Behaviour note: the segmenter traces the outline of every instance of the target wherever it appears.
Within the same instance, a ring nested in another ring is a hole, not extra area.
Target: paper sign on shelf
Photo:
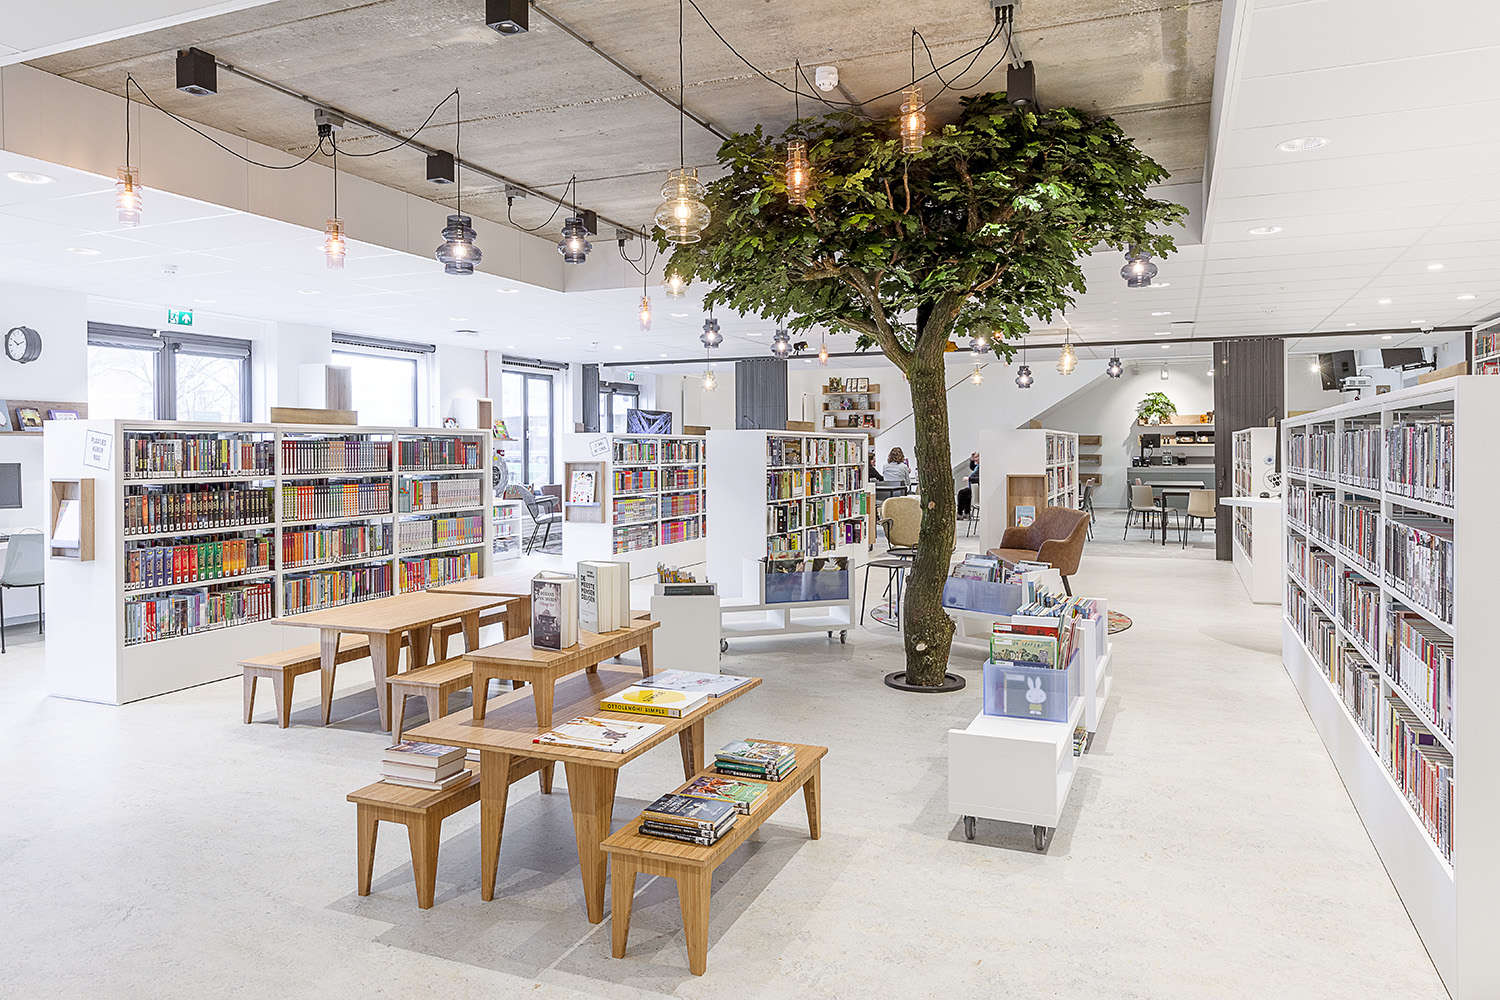
[[[113,433],[88,430],[85,433],[85,452],[83,462],[84,466],[109,472],[111,461]]]
[[[588,450],[590,457],[601,457],[607,454],[609,450],[609,446],[607,437],[601,436],[591,439],[588,443]]]

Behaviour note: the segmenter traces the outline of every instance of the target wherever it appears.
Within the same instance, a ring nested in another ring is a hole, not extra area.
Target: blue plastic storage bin
[[[989,661],[983,667],[984,714],[988,715],[1056,722],[1068,721],[1071,703],[1080,696],[1079,657],[1075,652],[1068,668],[1063,670],[1017,663]]]

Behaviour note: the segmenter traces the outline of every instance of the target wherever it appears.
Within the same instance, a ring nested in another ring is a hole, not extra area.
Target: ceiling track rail
[[[389,128],[223,60],[215,58],[216,65],[228,73],[298,101],[316,109],[324,109],[343,118],[347,123],[388,139],[399,142],[425,155],[446,151],[406,137]],[[535,187],[467,160],[460,160],[462,168],[500,185],[576,211],[577,206]],[[600,214],[600,220],[613,226],[620,232],[644,238],[645,234],[639,227],[628,225]]]

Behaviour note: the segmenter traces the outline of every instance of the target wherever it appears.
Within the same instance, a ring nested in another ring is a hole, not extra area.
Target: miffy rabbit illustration
[[[1028,678],[1026,697],[1031,715],[1042,715],[1047,696],[1041,685],[1041,678]]]

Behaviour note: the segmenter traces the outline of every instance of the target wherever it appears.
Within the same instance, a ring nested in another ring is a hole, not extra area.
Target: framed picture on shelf
[[[834,393],[844,391],[844,378],[831,376],[828,381],[828,387],[829,391]]]
[[[850,391],[857,392],[863,392],[868,390],[868,378],[850,378],[849,383]]]
[[[77,411],[69,410],[64,410],[52,409],[48,411],[48,419],[53,420],[78,420],[79,418]]]

